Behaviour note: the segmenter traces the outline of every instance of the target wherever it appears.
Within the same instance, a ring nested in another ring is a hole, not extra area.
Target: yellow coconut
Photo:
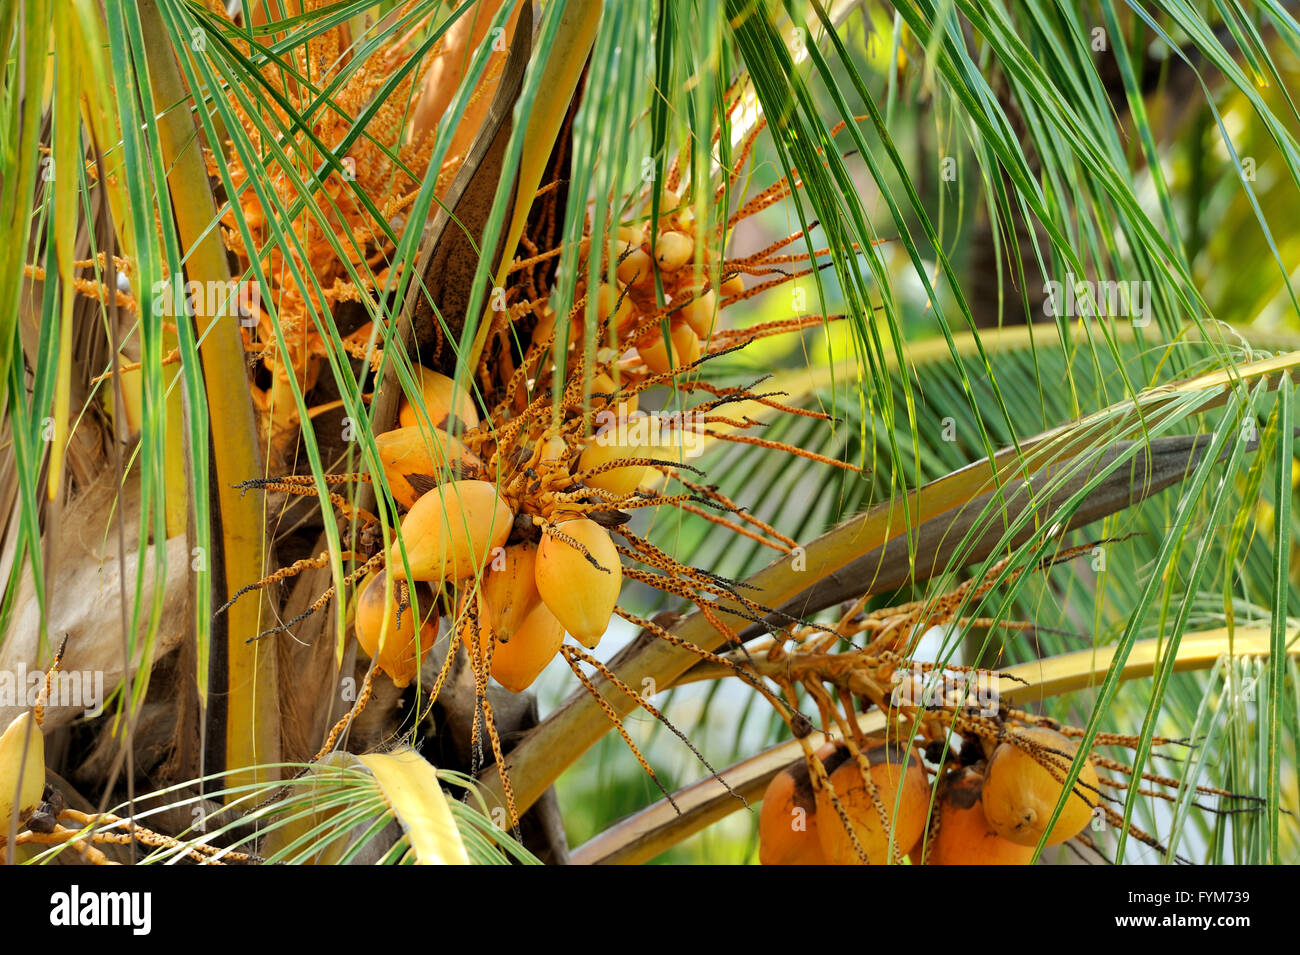
[[[698,289],[687,289],[681,296],[688,301],[680,310],[678,314],[682,317],[699,339],[706,339],[711,335],[716,317],[717,303],[717,293],[711,289],[700,293]]]
[[[498,640],[511,640],[527,616],[541,602],[535,582],[536,545],[526,542],[507,547],[490,562],[481,585],[484,601],[487,607],[492,630]]]
[[[595,566],[582,552],[549,531],[544,534],[540,543],[535,568],[535,578],[539,594],[566,631],[586,647],[595,648],[606,629],[620,593],[622,577],[618,552],[608,532],[589,518],[576,518],[559,523],[554,530],[582,546],[599,567]]]
[[[884,821],[870,794],[859,766],[844,747],[825,762],[837,798],[851,821],[855,835],[873,866],[891,862],[890,839],[899,853],[907,853],[922,835],[929,807],[930,791],[924,772],[914,753],[894,744],[886,746],[884,741],[875,741],[865,752],[870,768],[870,775],[885,816]],[[862,864],[828,791],[817,793],[818,829],[822,847],[829,864],[840,865]]]
[[[690,365],[700,357],[700,344],[693,329],[685,321],[671,325],[670,338],[672,348],[670,356],[661,331],[657,329],[650,335],[637,343],[637,351],[645,366],[658,375]]]
[[[641,239],[638,235],[635,239],[616,246],[616,272],[619,283],[626,284],[644,285],[652,275],[651,258],[641,245]]]
[[[684,266],[694,256],[694,242],[691,237],[681,232],[670,230],[660,233],[654,248],[655,259],[661,271],[669,273],[675,272]]]
[[[456,438],[439,429],[428,429],[415,426],[397,428],[376,436],[376,445],[385,474],[394,497],[403,506],[410,508],[420,496],[433,486],[460,475],[460,470],[481,468],[481,461]]]
[[[610,375],[603,372],[598,372],[592,376],[590,392],[593,396],[600,395],[613,395],[619,390],[619,386]],[[639,396],[635,394],[625,396],[620,393],[617,405],[613,410],[621,417],[627,417],[639,409]],[[597,399],[598,400],[605,400],[607,407],[613,398]]]
[[[604,437],[598,436],[582,453],[579,459],[577,469],[583,471],[600,467],[622,459],[652,457],[648,448],[626,444],[626,437],[615,428]],[[640,464],[628,464],[582,478],[587,486],[602,489],[620,496],[631,494],[647,476],[648,467]]]
[[[455,430],[463,431],[477,426],[480,420],[472,398],[468,391],[455,389],[454,380],[427,368],[417,367],[415,371],[417,385],[420,389],[428,419],[421,415],[416,406],[404,397],[399,412],[399,424],[404,427],[426,424],[445,430],[452,430],[451,425],[458,420]]]
[[[1024,846],[1037,846],[1065,789],[1026,749],[1039,746],[1043,757],[1054,766],[1057,775],[1063,780],[1077,749],[1077,743],[1051,729],[1039,727],[1024,727],[1015,729],[1015,736],[1026,748],[1010,741],[999,744],[989,761],[982,794],[984,814],[991,828],[1004,838]],[[1046,846],[1059,844],[1081,833],[1092,819],[1092,805],[1097,802],[1098,777],[1090,762],[1085,762],[1073,791],[1046,839]]]
[[[673,190],[666,189],[660,192],[658,211],[661,216],[674,212],[679,208],[681,201],[681,197],[679,193]],[[652,200],[646,203],[646,213],[649,214],[654,211],[654,205]]]
[[[394,541],[388,557],[388,565],[397,579],[405,579],[408,573],[399,546],[404,542],[410,578],[438,583],[474,576],[486,566],[495,548],[503,546],[512,528],[514,516],[492,483],[476,480],[462,480],[443,483],[421,496],[402,520],[400,541]]]
[[[43,735],[31,712],[22,713],[11,722],[0,737],[0,843],[7,837],[11,819],[15,815],[21,821],[41,803],[45,782],[44,745]]]
[[[632,311],[632,304],[630,298],[624,295],[620,298],[621,292],[607,284],[602,283],[598,288],[596,296],[596,309],[598,320],[603,321],[613,313],[612,324],[616,327],[624,326]]]
[[[438,635],[438,616],[433,591],[425,585],[413,586],[404,606],[400,588],[395,586],[388,597],[388,575],[380,570],[364,582],[356,606],[355,629],[359,645],[393,681],[399,688],[408,685],[415,677],[424,658],[428,655]],[[391,612],[385,615],[386,601],[391,601]]]
[[[502,642],[498,636],[492,651],[491,672],[494,679],[511,692],[523,692],[532,684],[560,649],[564,638],[564,628],[543,602],[536,602],[507,642]]]

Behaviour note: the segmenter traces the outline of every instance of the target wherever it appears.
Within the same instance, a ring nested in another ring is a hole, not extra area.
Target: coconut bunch
[[[618,606],[623,581],[628,578],[691,601],[734,638],[712,607],[719,597],[737,602],[751,621],[771,612],[723,577],[683,564],[628,527],[634,511],[668,506],[696,513],[785,553],[794,543],[741,509],[714,488],[691,479],[697,468],[684,461],[683,445],[706,438],[736,439],[753,421],[719,413],[727,404],[776,402],[776,396],[744,388],[696,389],[707,398],[671,424],[637,410],[641,393],[670,383],[688,369],[645,375],[620,387],[612,384],[616,368],[599,361],[591,377],[571,376],[557,409],[545,392],[511,414],[511,393],[524,379],[516,372],[494,412],[481,418],[469,393],[433,369],[417,369],[418,401],[402,401],[396,427],[375,437],[378,459],[400,519],[392,540],[385,546],[379,520],[334,494],[339,509],[362,523],[359,550],[343,555],[357,563],[346,583],[355,584],[353,620],[357,642],[374,662],[353,711],[329,734],[323,754],[366,704],[377,672],[400,687],[410,684],[444,631],[450,645],[428,694],[435,700],[462,645],[473,668],[493,748],[498,749],[485,692],[489,676],[511,692],[523,692],[558,654],[593,693],[582,663],[617,682],[617,678],[591,654],[616,614],[679,646],[667,630]],[[315,494],[310,480],[288,477],[250,481],[244,486],[289,494]],[[324,553],[276,572],[244,592],[328,563]],[[336,595],[331,587],[305,613],[316,612]],[[326,475],[336,482],[365,480],[368,474]],[[265,632],[261,637],[292,628],[301,616]],[[608,415],[616,426],[600,432],[594,422]],[[709,661],[723,659],[695,647]]]
[[[776,682],[791,705],[783,713],[804,751],[804,759],[778,773],[765,792],[760,820],[760,860],[765,864],[885,864],[909,858],[913,864],[1030,864],[1040,843],[1049,847],[1075,840],[1091,846],[1088,829],[1124,828],[1133,838],[1164,853],[1159,839],[1123,819],[1124,798],[1133,785],[1150,798],[1175,803],[1182,782],[1104,755],[1102,748],[1141,749],[1141,736],[1099,732],[1068,791],[1065,786],[1086,731],[1006,705],[997,689],[1003,681],[1016,679],[1007,673],[912,660],[905,653],[909,639],[933,626],[1031,628],[1027,624],[958,615],[987,592],[1008,563],[1002,560],[983,575],[936,599],[865,612],[863,597],[832,627],[792,627],[790,648],[782,637],[746,651],[753,671]],[[1196,794],[1220,797],[1218,805],[1194,804],[1203,811],[1223,813],[1257,810],[1262,799],[1197,784]],[[814,749],[812,724],[804,718],[791,719],[798,686],[816,705],[827,744]],[[875,709],[883,715],[888,736],[865,734],[857,716]],[[1153,737],[1157,756],[1177,761],[1170,748],[1189,747],[1189,741]],[[1037,565],[1040,569],[1091,552],[1091,544],[1064,550]],[[1011,581],[1025,571],[1023,567],[1007,574]],[[853,649],[835,652],[847,640]]]
[[[374,472],[324,475],[332,483],[364,482],[382,470],[385,489],[376,492],[397,516],[395,528],[336,493],[331,498],[343,517],[360,521],[357,548],[343,555],[355,565],[346,578],[358,643],[375,661],[353,711],[328,735],[324,753],[365,704],[376,672],[405,687],[416,677],[440,635],[450,644],[428,690],[434,700],[464,646],[497,760],[502,760],[485,697],[489,678],[512,692],[523,692],[558,654],[594,694],[587,666],[644,705],[643,699],[590,654],[616,614],[654,636],[685,646],[666,629],[619,606],[623,582],[636,581],[696,607],[730,640],[738,637],[716,610],[721,599],[753,623],[772,613],[731,580],[683,563],[631,528],[635,512],[666,507],[691,514],[785,554],[795,541],[741,508],[709,482],[692,460],[709,443],[741,443],[856,471],[852,465],[761,437],[764,418],[776,412],[828,420],[828,414],[785,404],[782,393],[709,381],[709,363],[766,336],[791,333],[829,320],[809,315],[727,331],[718,311],[807,273],[781,268],[790,238],[752,256],[728,257],[724,247],[734,224],[790,192],[784,179],[715,225],[697,229],[683,195],[724,193],[728,183],[681,185],[674,169],[662,194],[641,199],[650,216],[609,227],[600,241],[587,234],[576,251],[583,276],[593,254],[605,283],[578,282],[565,322],[557,322],[544,264],[560,257],[563,248],[543,249],[526,234],[511,270],[503,307],[494,310],[471,390],[433,368],[414,366],[414,388],[402,402],[395,427],[376,435]],[[287,475],[247,482],[244,486],[287,495],[316,495],[310,476]],[[641,412],[641,398],[654,391],[677,394],[685,406],[670,415]],[[328,553],[279,570],[241,593],[329,563]],[[330,587],[301,615],[259,635],[285,631],[337,595]],[[648,773],[655,776],[611,709],[605,710]],[[730,665],[724,658],[687,644],[704,659]],[[762,682],[744,672],[744,677],[776,702]],[[748,274],[764,280],[745,289]],[[554,192],[543,186],[538,202]]]

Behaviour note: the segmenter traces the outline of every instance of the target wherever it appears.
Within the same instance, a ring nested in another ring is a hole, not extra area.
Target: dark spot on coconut
[[[787,770],[793,778],[794,783],[792,797],[793,804],[811,814],[816,812],[815,796],[811,780],[811,774],[806,762],[801,760]]]
[[[435,487],[437,483],[432,476],[428,475],[415,473],[416,474],[405,474],[401,475],[411,486],[417,498],[431,490]]]
[[[887,743],[878,742],[863,751],[869,766],[874,766],[889,762],[902,765],[907,760],[916,761],[916,755],[897,740],[891,740]],[[853,759],[847,747],[842,744],[837,744],[836,750],[824,763],[828,775],[845,763]]]

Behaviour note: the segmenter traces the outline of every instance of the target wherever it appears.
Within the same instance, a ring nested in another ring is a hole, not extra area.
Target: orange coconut
[[[388,574],[381,570],[364,581],[356,605],[354,624],[359,645],[393,681],[399,688],[408,685],[418,672],[421,663],[432,648],[438,634],[438,618],[433,591],[425,586],[410,587],[404,602],[401,587],[393,587],[389,598]],[[390,601],[390,613],[385,613],[386,600]]]
[[[456,438],[439,429],[427,429],[415,426],[397,428],[376,436],[375,440],[381,462],[394,498],[405,507],[410,508],[422,494],[434,485],[457,475],[460,469],[481,467],[480,460]]]
[[[985,817],[982,804],[983,772],[975,767],[965,767],[952,773],[947,779],[939,807],[939,831],[929,849],[927,863],[934,865],[1026,865],[1032,862],[1035,849],[1006,840],[990,827]]]
[[[535,325],[531,335],[531,341],[534,346],[540,347],[554,333],[556,316],[553,309],[548,305],[543,308],[543,313]]]
[[[416,381],[422,395],[427,419],[421,415],[418,408],[404,397],[399,412],[399,424],[404,427],[426,424],[445,430],[451,430],[451,425],[456,422],[456,430],[462,431],[476,427],[480,420],[472,398],[468,391],[456,388],[453,379],[427,368],[417,367],[415,371]]]
[[[759,858],[762,865],[825,865],[826,861],[817,827],[817,808],[810,772],[806,762],[801,760],[779,772],[769,784],[763,798],[759,818]],[[830,758],[836,749],[829,743],[816,753],[823,761]]]
[[[482,594],[489,613],[492,631],[498,640],[510,641],[528,615],[541,602],[535,583],[536,544],[526,542],[507,547],[491,561],[482,581]]]
[[[742,276],[736,275],[722,283],[720,290],[723,298],[728,298],[738,296],[744,292],[744,280]]]
[[[400,546],[404,542],[412,579],[439,583],[475,575],[485,567],[495,548],[503,546],[512,528],[514,516],[492,483],[476,480],[459,480],[438,485],[417,500],[401,523],[401,541],[393,541],[387,564],[397,579],[408,577]]]
[[[502,686],[514,693],[522,692],[530,686],[559,651],[564,639],[564,628],[546,606],[540,602],[535,603],[507,642],[502,642],[497,635],[492,652],[491,674]],[[499,629],[494,628],[494,633],[500,633]],[[486,653],[486,642],[482,650]]]
[[[557,532],[581,545],[591,557],[547,531],[540,542],[535,567],[535,579],[540,597],[567,631],[586,647],[594,648],[604,634],[618,599],[622,578],[619,554],[608,532],[590,519],[578,518],[561,522],[554,528]]]
[[[891,860],[890,837],[900,853],[907,853],[923,833],[929,806],[930,790],[922,767],[914,753],[898,745],[875,740],[865,752],[872,779],[889,825],[884,824],[872,800],[856,760],[851,757],[846,747],[841,747],[825,762],[835,794],[850,819],[855,833],[871,864],[888,864]],[[861,863],[829,793],[823,790],[817,794],[818,828],[821,844],[828,863],[840,865]]]
[[[982,793],[983,810],[990,827],[1001,836],[1019,845],[1037,847],[1065,788],[1023,748],[1008,740],[998,745],[989,761]],[[1092,804],[1097,802],[1098,777],[1090,762],[1085,762],[1072,793],[1046,839],[1046,846],[1059,844],[1081,833],[1092,819]],[[1015,729],[1015,737],[1026,744],[1055,752],[1042,752],[1043,758],[1053,765],[1056,773],[1063,779],[1078,748],[1077,743],[1051,729],[1040,727],[1024,727]]]

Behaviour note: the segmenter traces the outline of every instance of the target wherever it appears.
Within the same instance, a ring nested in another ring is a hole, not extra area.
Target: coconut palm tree
[[[934,3],[341,0],[21,0],[0,12],[0,230],[0,320],[5,394],[0,629],[0,837],[8,861],[266,863],[758,861],[934,863],[988,859],[991,845],[1021,862],[1296,862],[1297,746],[1295,424],[1300,309],[1291,278],[1300,195],[1293,4]]]

